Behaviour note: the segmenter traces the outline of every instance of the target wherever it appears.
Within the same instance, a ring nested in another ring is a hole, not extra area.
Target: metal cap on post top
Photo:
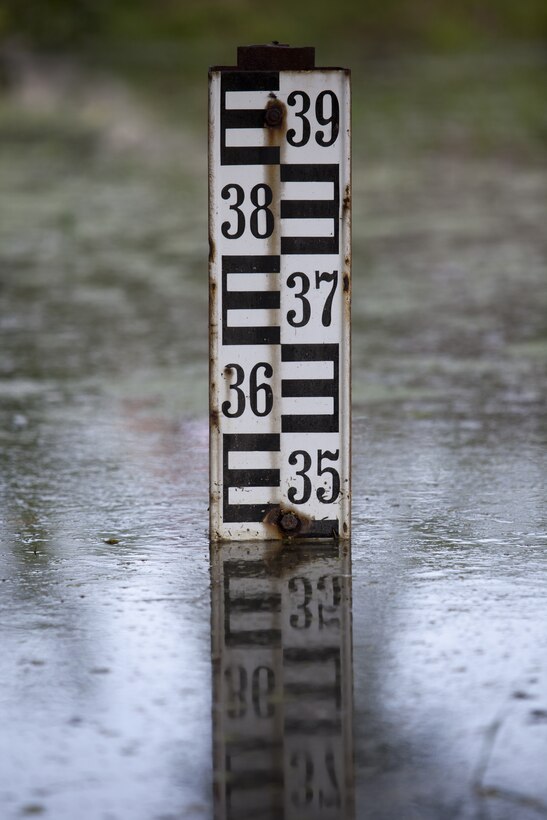
[[[312,70],[315,66],[315,47],[292,47],[274,40],[271,44],[239,46],[237,50],[238,62],[237,67],[242,70],[251,70],[255,71],[266,70]]]
[[[210,71],[307,71],[315,69],[315,47],[295,47],[274,41],[272,43],[241,46],[237,46],[237,66],[216,65],[211,67]]]
[[[210,260],[211,384],[210,395],[210,530],[212,541],[292,539],[349,539],[350,533],[350,151],[350,90],[348,69],[315,66],[315,48],[276,43],[239,46],[236,65],[210,68],[209,170],[211,255]]]

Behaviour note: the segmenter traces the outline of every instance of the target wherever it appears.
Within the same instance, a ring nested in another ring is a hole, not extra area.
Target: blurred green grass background
[[[475,2],[468,0],[386,0],[374,3],[278,0],[270,5],[242,0],[71,0],[0,0],[0,186],[5,192],[0,222],[0,266],[13,284],[13,313],[27,317],[27,304],[40,304],[43,332],[37,345],[21,319],[22,332],[7,343],[6,372],[41,372],[44,349],[51,350],[49,367],[74,379],[95,370],[108,385],[107,372],[124,372],[125,390],[140,396],[146,385],[162,384],[160,393],[170,394],[183,366],[189,368],[192,390],[181,389],[181,406],[201,412],[206,405],[207,127],[207,66],[235,63],[237,45],[277,40],[295,45],[315,45],[317,65],[342,65],[352,68],[353,211],[355,368],[354,400],[361,402],[434,389],[457,400],[466,373],[470,392],[477,391],[476,364],[490,373],[484,385],[505,385],[514,392],[519,373],[506,364],[516,350],[545,351],[545,176],[547,140],[546,0]],[[47,332],[61,321],[69,329],[72,346],[64,345],[62,334]],[[42,241],[54,247],[44,255]]]
[[[315,45],[317,65],[349,65],[354,70],[354,133],[359,141],[361,124],[368,155],[403,150],[399,137],[404,130],[406,144],[414,150],[434,149],[481,152],[528,153],[547,143],[544,97],[546,89],[547,0],[337,0],[276,0],[270,3],[243,0],[0,0],[0,84],[10,84],[20,68],[13,51],[74,58],[73,64],[102,69],[129,82],[163,115],[194,128],[205,122],[207,69],[210,64],[235,64],[237,45],[276,40],[294,45]],[[420,119],[414,112],[428,109],[431,115]]]
[[[1,0],[0,5],[0,38],[19,38],[30,46],[52,49],[142,47],[152,43],[172,43],[195,55],[204,44],[228,55],[233,43],[267,42],[273,39],[298,44],[314,44],[321,47],[326,60],[332,55],[340,58],[341,48],[367,56],[390,53],[401,48],[443,53],[488,47],[504,42],[536,43],[545,40],[547,33],[547,3],[543,0],[368,0],[344,0],[338,3],[331,0],[278,0],[268,3],[249,0],[77,0]]]

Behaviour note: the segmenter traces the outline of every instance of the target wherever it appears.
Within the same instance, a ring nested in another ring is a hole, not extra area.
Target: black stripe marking
[[[223,123],[224,129],[260,128],[264,128],[264,111],[261,109],[229,109],[224,111],[223,116]]]
[[[303,433],[322,432],[339,432],[339,344],[289,344],[281,346],[281,362],[316,361],[333,361],[333,379],[281,379],[281,397],[316,397],[325,396],[333,398],[333,414],[283,414],[281,420],[281,432],[299,432]]]
[[[329,200],[282,200],[280,204],[280,215],[282,219],[293,218],[332,218],[332,202]]]
[[[308,380],[292,379],[284,379],[282,383],[282,395],[285,397],[306,397],[310,396],[310,389]],[[314,379],[312,383],[313,385],[313,397],[327,397],[332,396],[333,387],[331,379]]]
[[[253,275],[272,273],[280,273],[280,256],[222,256],[222,344],[227,345],[250,344],[280,344],[280,330],[279,325],[233,327],[228,325],[228,310],[239,309],[280,309],[280,291],[228,291],[228,273],[243,273]]]
[[[280,257],[275,255],[271,256],[255,255],[225,255],[223,258],[223,271],[227,273],[280,273]]]
[[[316,736],[324,735],[331,736],[338,735],[343,730],[340,718],[330,719],[312,719],[286,718],[284,722],[284,729],[286,734],[294,734]]]
[[[313,520],[306,531],[298,534],[298,540],[318,538],[337,538],[339,534],[339,523],[338,519],[323,519],[321,520]]]
[[[284,663],[290,665],[297,666],[301,663],[310,664],[308,663],[334,661],[336,669],[340,670],[340,649],[337,647],[291,647],[284,649],[283,655]]]
[[[283,654],[283,660],[285,671],[285,689],[292,692],[295,696],[299,694],[303,701],[308,693],[312,700],[318,696],[323,697],[323,689],[328,689],[336,703],[337,709],[341,708],[342,697],[341,688],[341,655],[339,647],[295,648],[285,648]],[[322,684],[321,679],[302,683],[300,669],[308,667],[309,664],[319,664],[328,665],[334,672],[334,682],[330,684]],[[288,679],[292,673],[300,676],[292,685]]]
[[[271,613],[272,617],[281,611],[281,593],[263,593],[265,594],[240,595],[241,585],[237,583],[241,578],[268,579],[268,574],[263,560],[250,562],[251,566],[241,566],[241,562],[229,561],[224,564],[224,632],[225,644],[230,647],[269,646],[279,647],[281,640],[281,632],[279,628],[255,629],[253,615],[260,613]],[[247,623],[250,628],[246,629],[232,629],[231,620],[233,615],[242,616],[239,622]],[[232,588],[235,581],[235,590]]]
[[[225,291],[223,294],[223,315],[227,310],[238,309],[256,309],[260,308],[271,309],[279,309],[280,305],[280,291]]]
[[[270,574],[264,560],[253,561],[243,560],[228,560],[224,562],[224,574],[230,577],[241,579],[251,578],[256,579],[262,579],[269,578]]]
[[[226,145],[226,129],[255,128],[263,128],[265,111],[261,109],[226,109],[226,91],[279,91],[279,72],[222,72],[221,78],[220,149],[221,165],[265,165],[280,164],[280,151],[278,146],[243,146],[239,147]]]
[[[306,183],[321,182],[332,182],[334,187],[334,195],[332,200],[282,200],[280,206],[280,214],[282,219],[288,219],[319,218],[332,220],[333,236],[301,237],[281,237],[281,254],[334,254],[339,252],[339,225],[340,209],[339,164],[291,164],[280,166],[280,178],[282,182],[302,182]]]
[[[271,504],[229,504],[229,487],[263,486],[280,487],[280,469],[228,469],[228,463],[229,453],[235,451],[257,452],[255,451],[274,452],[280,452],[280,434],[232,434],[224,433],[223,438],[223,519],[225,523],[261,522],[269,511],[277,505]]]

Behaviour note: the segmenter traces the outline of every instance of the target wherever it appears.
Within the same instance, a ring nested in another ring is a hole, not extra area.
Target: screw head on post
[[[277,128],[282,124],[284,116],[284,110],[281,102],[277,100],[270,100],[266,109],[264,118],[266,127]]]
[[[291,512],[283,514],[279,523],[281,529],[287,532],[292,532],[296,530],[299,526],[300,522],[296,515]]]

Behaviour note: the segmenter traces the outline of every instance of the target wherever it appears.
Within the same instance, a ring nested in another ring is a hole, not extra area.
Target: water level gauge
[[[209,150],[210,226],[211,539],[218,540],[297,538],[350,538],[350,77],[346,68],[314,68],[313,49],[271,45],[238,49],[238,67],[214,67],[210,73],[210,127]]]

